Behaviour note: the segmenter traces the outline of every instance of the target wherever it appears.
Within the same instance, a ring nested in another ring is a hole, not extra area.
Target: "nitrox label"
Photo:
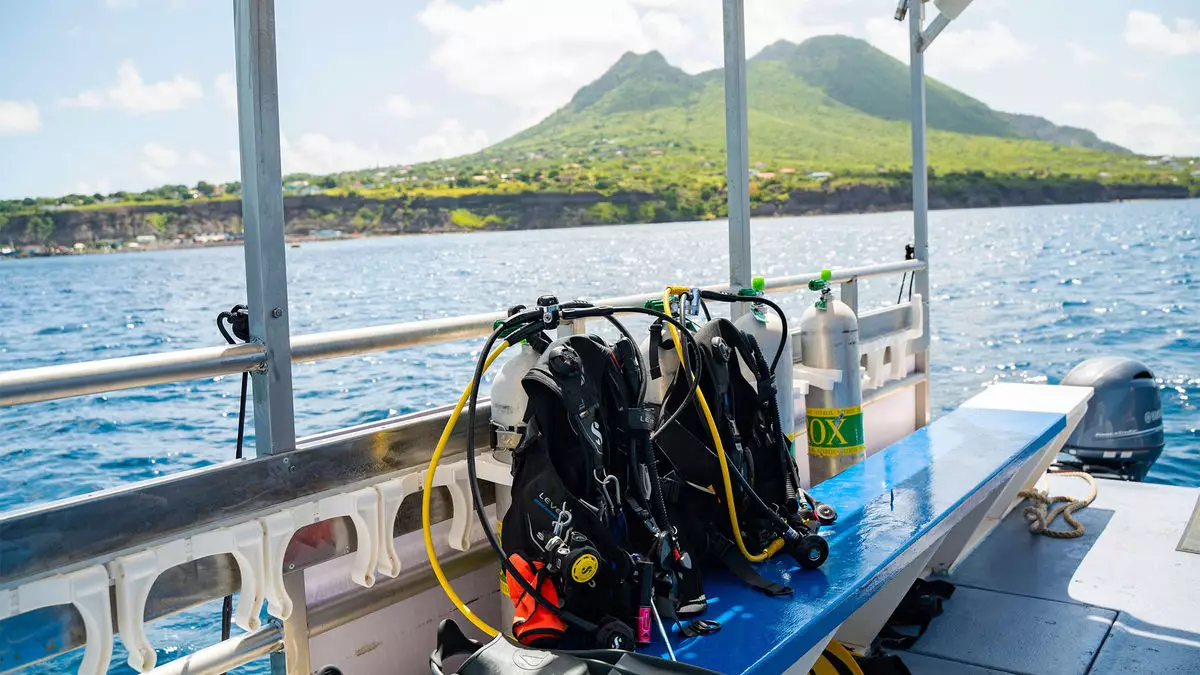
[[[861,406],[854,406],[845,408],[807,408],[807,430],[809,455],[824,457],[833,457],[856,454],[865,452],[865,448]]]

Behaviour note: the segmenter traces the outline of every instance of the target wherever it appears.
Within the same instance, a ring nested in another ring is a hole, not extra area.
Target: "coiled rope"
[[[1031,533],[1059,539],[1071,539],[1081,537],[1086,531],[1085,526],[1076,519],[1073,514],[1091,504],[1097,496],[1097,486],[1094,479],[1090,474],[1080,471],[1055,471],[1049,475],[1081,478],[1089,482],[1089,495],[1081,500],[1065,495],[1050,497],[1047,491],[1031,490],[1022,491],[1017,495],[1031,501],[1032,505],[1025,508],[1023,512]],[[1061,515],[1064,521],[1072,530],[1054,530],[1049,526]],[[1060,505],[1051,508],[1055,503]]]

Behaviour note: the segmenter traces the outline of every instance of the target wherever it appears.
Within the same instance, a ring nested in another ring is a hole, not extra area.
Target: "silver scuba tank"
[[[810,484],[815,485],[865,459],[865,447],[863,426],[858,325],[855,313],[849,306],[833,297],[829,282],[831,272],[824,270],[821,279],[809,282],[809,289],[821,292],[820,299],[803,314],[800,322],[802,363],[809,368],[841,371],[843,377],[828,390],[810,386],[806,398],[806,422],[808,445]]]
[[[776,398],[782,430],[794,455],[795,417],[793,393],[793,377],[792,342],[790,334],[785,334],[780,317],[771,309],[761,304],[754,304],[748,312],[733,323],[736,327],[755,338],[769,366],[774,358],[782,339],[784,347],[775,371]],[[763,277],[754,277],[753,282],[753,289],[748,292],[761,297],[765,284]]]

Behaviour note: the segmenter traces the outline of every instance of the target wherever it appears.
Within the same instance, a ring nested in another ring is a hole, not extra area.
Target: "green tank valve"
[[[656,298],[648,300],[643,304],[645,308],[661,312],[663,309],[663,303],[661,298]]]
[[[761,294],[765,291],[765,277],[757,276],[752,278],[752,287],[754,291]]]
[[[814,305],[818,310],[825,310],[828,306],[828,302],[831,298],[832,294],[831,282],[832,276],[832,272],[828,268],[821,271],[820,278],[811,280],[808,283],[809,290],[822,293]]]

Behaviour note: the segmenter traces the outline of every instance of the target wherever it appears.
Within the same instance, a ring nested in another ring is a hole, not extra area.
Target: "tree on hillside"
[[[195,185],[195,190],[205,197],[212,197],[215,193],[215,186],[205,181],[200,181]]]
[[[338,182],[334,176],[325,176],[316,184],[323,189],[333,189],[338,187]]]

